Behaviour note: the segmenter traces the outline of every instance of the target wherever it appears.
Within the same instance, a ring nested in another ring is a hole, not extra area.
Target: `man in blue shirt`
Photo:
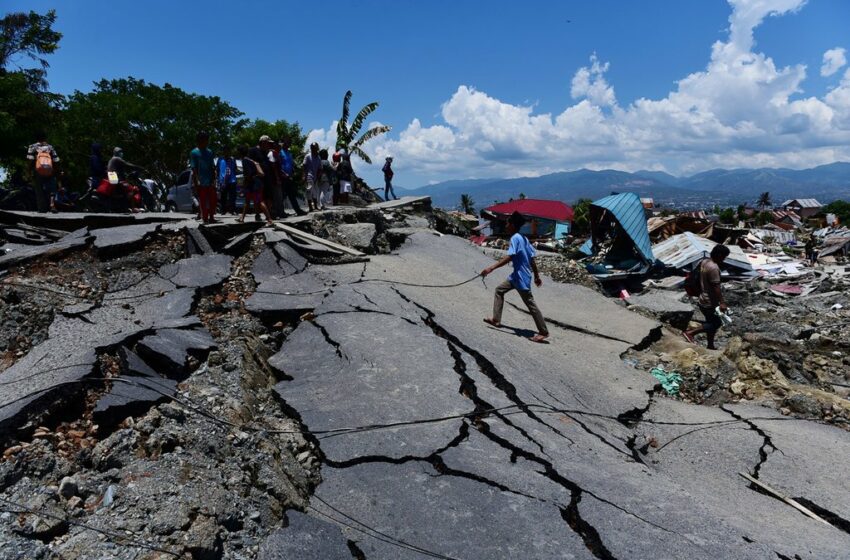
[[[206,223],[215,223],[214,215],[217,204],[216,182],[216,172],[213,152],[208,148],[209,142],[209,134],[205,132],[198,132],[197,137],[197,147],[190,152],[190,166],[192,170],[192,180],[199,203],[201,219]]]
[[[293,156],[290,150],[291,146],[291,140],[286,136],[281,139],[280,160],[280,181],[284,195],[287,197],[293,210],[300,216],[307,214],[301,208],[297,200],[296,184],[294,180],[295,169]]]
[[[518,232],[526,221],[520,213],[514,212],[508,220],[506,230],[511,237],[508,255],[481,272],[481,276],[485,277],[496,269],[509,263],[513,264],[514,271],[508,278],[496,288],[494,300],[493,314],[491,318],[484,318],[485,322],[495,327],[501,327],[501,318],[505,294],[512,290],[516,289],[534,319],[538,333],[530,339],[534,342],[544,342],[549,335],[542,313],[536,305],[531,291],[532,271],[534,278],[534,284],[539,287],[543,284],[535,260],[535,251],[526,237]]]

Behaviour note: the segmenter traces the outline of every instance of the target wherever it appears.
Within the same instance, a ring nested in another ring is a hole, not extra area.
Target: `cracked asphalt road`
[[[481,320],[492,307],[493,288],[505,272],[495,273],[486,291],[479,281],[446,290],[370,282],[376,279],[425,284],[462,282],[493,261],[462,239],[421,232],[411,236],[397,254],[374,257],[370,263],[315,267],[308,285],[329,290],[313,311],[315,319],[301,323],[269,362],[285,377],[274,389],[286,408],[298,417],[320,448],[323,481],[312,496],[307,515],[281,530],[260,549],[261,558],[316,557],[308,532],[331,535],[322,540],[322,558],[810,558],[850,558],[850,536],[842,526],[850,516],[850,492],[843,477],[850,435],[833,427],[783,417],[767,409],[734,404],[723,409],[692,405],[653,395],[654,378],[622,362],[621,354],[652,339],[660,326],[581,286],[548,283],[534,294],[545,316],[553,320],[551,343],[538,346],[525,338],[534,323],[514,306],[506,306],[503,329],[488,328]],[[747,472],[790,496],[801,498],[833,516],[831,526],[809,519],[779,500],[751,489],[738,472]]]

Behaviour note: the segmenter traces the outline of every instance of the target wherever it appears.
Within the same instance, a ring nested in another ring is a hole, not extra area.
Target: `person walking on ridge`
[[[384,165],[382,169],[385,181],[385,194],[384,198],[386,202],[390,200],[390,195],[392,195],[393,199],[398,200],[398,198],[395,193],[392,184],[394,173],[391,166],[393,161],[393,157],[387,157]]]
[[[492,316],[484,319],[485,322],[497,328],[501,327],[501,319],[505,294],[512,290],[516,289],[532,316],[538,331],[531,339],[534,342],[542,343],[548,338],[549,332],[542,314],[536,304],[531,291],[532,271],[535,285],[539,287],[543,285],[535,259],[535,251],[526,237],[519,232],[525,221],[524,217],[516,211],[509,218],[507,224],[507,231],[511,236],[508,254],[496,263],[484,269],[480,274],[483,278],[497,269],[509,263],[513,264],[514,272],[496,288]]]
[[[319,210],[320,202],[320,182],[322,166],[319,154],[319,144],[314,142],[310,144],[310,152],[306,154],[303,160],[303,172],[305,177],[308,205],[309,211]]]

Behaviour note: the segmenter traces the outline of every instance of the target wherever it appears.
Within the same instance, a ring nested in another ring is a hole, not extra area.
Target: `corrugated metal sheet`
[[[689,232],[672,237],[653,246],[654,257],[669,267],[680,269],[690,268],[694,264],[700,260],[708,257],[712,249],[717,243]],[[740,247],[729,245],[730,253],[726,260],[726,264],[747,271],[754,270],[746,255]]]
[[[650,263],[654,261],[653,251],[649,235],[645,210],[639,197],[634,193],[622,193],[615,195],[611,195],[593,202],[591,207],[601,208],[610,211],[617,220],[625,232],[630,236],[641,255]]]
[[[750,233],[762,240],[766,237],[773,238],[774,242],[783,245],[792,242],[796,242],[796,233],[792,231],[785,231],[762,229],[751,229]]]
[[[792,206],[798,206],[801,208],[821,208],[823,205],[816,200],[817,199],[810,198],[806,199],[794,199],[785,201],[781,206],[783,207]]]

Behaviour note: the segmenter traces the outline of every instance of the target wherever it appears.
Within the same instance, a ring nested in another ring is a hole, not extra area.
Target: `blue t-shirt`
[[[290,152],[281,148],[280,153],[280,165],[281,171],[285,173],[291,177],[293,173],[294,169],[294,163],[293,158]]]
[[[220,185],[229,185],[237,183],[237,172],[236,161],[232,158],[226,158],[220,157],[217,163],[218,169],[218,179]]]
[[[515,289],[526,291],[531,290],[532,275],[531,260],[536,254],[534,249],[526,237],[519,233],[515,233],[511,238],[508,251],[508,255],[512,257],[512,263],[515,271],[510,275],[508,279]]]
[[[199,186],[213,186],[215,182],[215,165],[213,152],[208,148],[203,150],[196,148],[190,152],[190,166],[197,175]]]

